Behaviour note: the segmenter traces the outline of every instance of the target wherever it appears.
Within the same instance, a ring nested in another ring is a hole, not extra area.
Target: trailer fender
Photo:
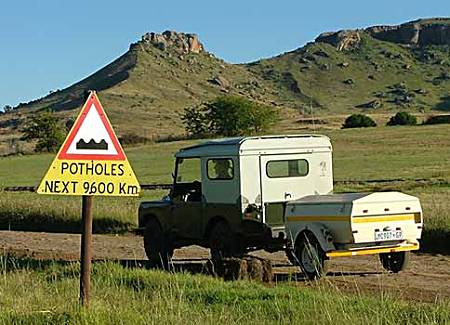
[[[295,242],[302,234],[302,233],[306,231],[312,233],[316,238],[324,252],[332,251],[336,249],[333,243],[332,233],[322,224],[316,223],[310,223],[312,224],[305,225],[297,229],[297,233],[295,235]]]

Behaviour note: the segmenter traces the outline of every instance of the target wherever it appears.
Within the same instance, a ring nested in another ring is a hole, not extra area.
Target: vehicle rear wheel
[[[242,255],[238,248],[238,244],[235,235],[226,221],[221,220],[216,223],[212,228],[209,235],[209,244],[212,264],[213,262],[214,272],[220,274],[223,268],[223,258],[234,257]]]
[[[394,273],[397,273],[406,269],[409,263],[410,257],[410,253],[411,252],[407,251],[405,252],[383,253],[380,254],[380,260],[382,264],[383,268]]]
[[[305,232],[300,235],[297,241],[295,247],[295,254],[296,260],[306,277],[311,280],[318,279],[326,274],[328,261],[327,261],[325,252],[323,250],[314,235]]]
[[[169,238],[165,235],[159,223],[156,219],[151,219],[147,222],[144,234],[144,245],[145,251],[149,261],[151,267],[159,267],[165,269],[169,269],[169,264],[171,259],[173,255],[173,249],[171,246]]]

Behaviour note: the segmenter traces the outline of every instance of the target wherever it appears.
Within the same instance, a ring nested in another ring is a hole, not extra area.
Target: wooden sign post
[[[92,210],[93,196],[88,196],[86,195],[82,197],[82,224],[81,247],[81,252],[80,261],[81,265],[80,284],[80,299],[83,305],[87,306],[89,305],[90,287],[91,262],[92,260],[92,234],[93,212]]]

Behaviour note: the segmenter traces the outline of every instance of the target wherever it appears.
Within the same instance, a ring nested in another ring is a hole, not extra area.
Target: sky
[[[197,33],[208,51],[229,62],[236,63],[248,62],[275,55],[301,47],[322,32],[335,30],[361,28],[373,25],[396,24],[424,17],[450,17],[450,0],[386,0],[368,1],[360,0],[272,1],[260,0],[192,1],[112,0],[20,0],[6,1],[0,3],[0,38],[2,50],[0,56],[0,110],[6,105],[16,106],[19,102],[26,102],[44,96],[51,90],[62,89],[86,77],[115,59],[128,50],[130,43],[135,42],[146,32],[170,30]]]

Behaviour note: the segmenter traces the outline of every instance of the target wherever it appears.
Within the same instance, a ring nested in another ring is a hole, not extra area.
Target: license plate
[[[389,230],[387,231],[377,231],[374,233],[375,241],[379,241],[394,240],[402,239],[402,231],[400,230]]]

